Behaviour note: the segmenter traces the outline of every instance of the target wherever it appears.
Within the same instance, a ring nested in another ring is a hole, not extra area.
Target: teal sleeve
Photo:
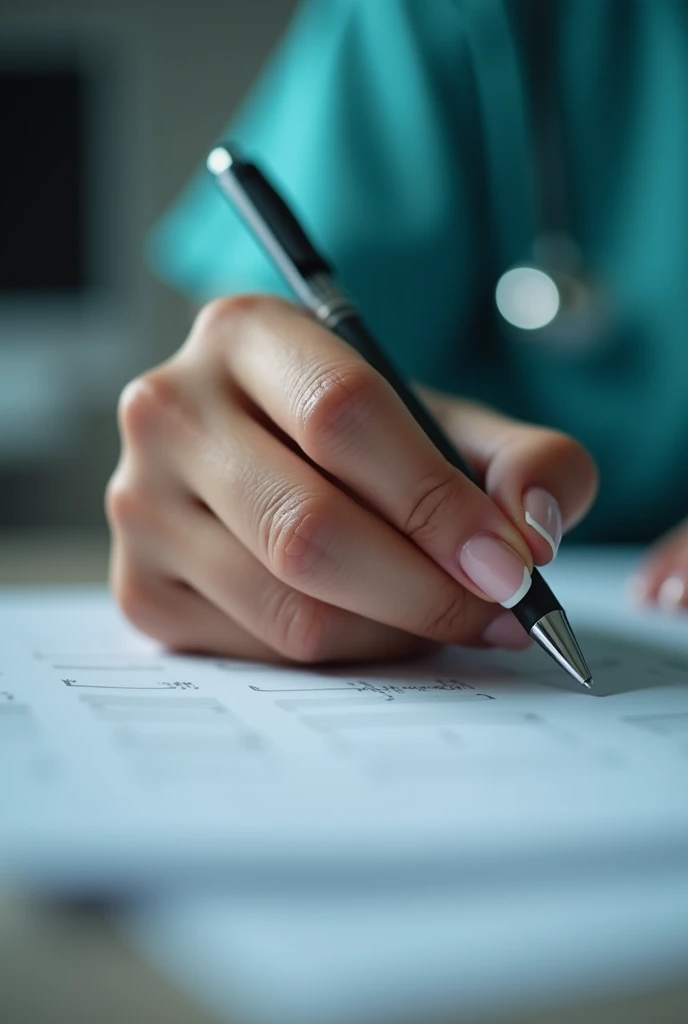
[[[532,151],[529,95],[523,70],[533,67],[532,5],[515,0],[310,0],[302,8],[228,133],[274,178],[363,310],[377,336],[403,372],[457,394],[466,394],[510,414],[569,432],[591,449],[601,470],[602,491],[594,510],[578,532],[589,539],[639,540],[677,522],[688,510],[688,476],[680,471],[688,448],[688,347],[686,343],[688,260],[688,118],[688,3],[684,0],[558,0],[553,38],[556,78],[540,86],[557,90],[571,233],[604,297],[598,327],[577,346],[500,328],[494,305],[494,286],[504,269],[528,257],[537,223],[538,172]],[[283,291],[282,283],[205,173],[199,173],[151,236],[150,258],[159,275],[197,300],[244,291]]]
[[[475,92],[458,3],[453,0],[373,0],[313,0],[301,8],[275,55],[224,138],[232,138],[270,174],[360,305],[367,318],[407,371],[421,371],[426,379],[441,377],[446,361],[441,340],[454,338],[477,275],[475,208],[482,191]],[[208,176],[202,170],[154,231],[150,245],[150,259],[159,276],[196,299],[250,291],[286,292],[283,283]],[[434,338],[431,354],[424,341]]]

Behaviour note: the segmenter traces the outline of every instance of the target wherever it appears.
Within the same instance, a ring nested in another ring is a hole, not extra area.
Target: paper
[[[537,856],[511,873],[491,857],[484,871],[462,870],[449,879],[421,867],[401,878],[377,877],[349,884],[336,877],[328,884],[276,887],[246,894],[221,888],[166,898],[120,916],[120,927],[136,947],[221,1020],[239,1020],[261,1024],[378,1024],[424,1020],[505,1020],[580,1003],[586,1007],[682,983],[688,964],[688,873],[686,856],[648,851],[640,821],[633,844],[605,857],[577,848],[577,856],[553,863]],[[682,661],[671,654],[685,646],[685,627],[680,620],[634,618],[621,601],[621,584],[629,560],[595,556],[592,562],[580,556],[561,571],[560,592],[579,597],[590,621],[611,625],[618,636],[663,636],[655,660],[645,652],[636,662],[627,646],[622,655],[632,674],[620,682],[646,688],[648,676],[683,674]],[[670,739],[685,753],[685,716],[652,707],[647,714],[628,715],[629,723]],[[645,850],[645,856],[633,856],[633,847]]]
[[[599,856],[658,857],[669,863],[688,852],[688,637],[683,624],[618,613],[622,562],[615,567],[574,554],[558,581],[603,698],[562,688],[563,675],[538,648],[520,656],[446,649],[425,662],[303,671],[226,661],[171,656],[124,625],[106,594],[94,591],[6,592],[0,599],[0,764],[6,784],[0,791],[1,867],[12,877],[58,890],[116,891],[195,877],[250,880],[323,872],[408,872],[422,862],[449,877],[468,870],[532,871],[534,863],[560,864],[562,872],[585,851]],[[600,613],[603,604],[616,639],[607,637]]]
[[[614,869],[599,873],[588,863],[567,879],[539,876],[507,886],[488,874],[478,886],[473,878],[449,886],[422,872],[401,886],[348,888],[340,892],[270,892],[247,897],[222,891],[178,896],[122,914],[119,923],[125,935],[146,956],[220,1020],[256,1024],[389,1024],[512,1019],[580,1002],[587,1006],[618,996],[673,986],[685,980],[688,963],[688,872],[685,865],[659,873],[650,861],[636,874]]]

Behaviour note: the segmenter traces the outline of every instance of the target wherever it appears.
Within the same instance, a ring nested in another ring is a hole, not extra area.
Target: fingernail
[[[532,582],[530,572],[519,556],[502,540],[491,534],[478,534],[471,538],[462,548],[459,555],[459,562],[466,575],[488,596],[506,608],[511,608],[523,598],[530,588]]]
[[[507,611],[498,615],[487,627],[482,635],[482,639],[487,643],[493,646],[514,650],[522,650],[532,645],[533,641],[512,613]]]
[[[683,601],[686,595],[687,583],[684,577],[677,575],[673,575],[666,578],[660,586],[657,597],[657,602],[660,608],[665,611],[672,612],[680,610]]]
[[[552,549],[552,558],[556,556],[562,535],[562,520],[560,508],[555,498],[545,490],[536,486],[526,491],[523,497],[523,504],[526,522],[546,540]]]

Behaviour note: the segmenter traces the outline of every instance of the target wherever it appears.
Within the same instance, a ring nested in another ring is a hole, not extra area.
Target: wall
[[[133,251],[138,259],[147,228],[173,199],[239,101],[286,24],[295,5],[293,0],[234,0],[161,3],[156,0],[0,0],[0,34],[21,25],[46,26],[49,31],[68,31],[81,25],[104,25],[125,42],[132,55],[131,109],[122,113],[136,120],[132,166],[136,168],[139,200],[133,225]],[[0,464],[0,533],[31,531],[103,531],[102,491],[117,457],[118,443],[114,421],[114,395],[131,375],[169,355],[183,340],[192,314],[188,302],[153,279],[141,263],[136,350],[126,366],[115,370],[111,396],[96,409],[85,410],[69,447],[55,456]],[[4,397],[0,378],[0,404]]]

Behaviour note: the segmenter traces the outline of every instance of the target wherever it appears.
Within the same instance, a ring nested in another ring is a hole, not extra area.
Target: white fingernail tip
[[[521,585],[517,591],[508,599],[499,603],[506,609],[511,609],[522,600],[528,592],[532,584],[532,578],[528,569],[524,566],[523,575],[523,580]]]
[[[666,611],[675,611],[679,610],[682,601],[686,593],[686,579],[680,576],[674,575],[666,578],[660,586],[657,597],[657,602],[660,608]]]
[[[558,546],[555,540],[533,516],[527,511],[525,511],[525,519],[526,523],[539,533],[548,543],[552,549],[553,557],[557,555]]]

